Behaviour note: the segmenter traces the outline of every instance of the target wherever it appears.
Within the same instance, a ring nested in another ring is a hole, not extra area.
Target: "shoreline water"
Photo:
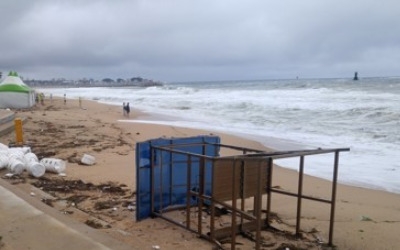
[[[243,133],[235,133],[228,131],[223,131],[219,129],[215,129],[210,126],[202,126],[203,124],[196,122],[180,121],[178,117],[169,116],[164,114],[151,113],[140,110],[136,110],[141,114],[136,119],[118,120],[120,122],[128,123],[149,124],[165,126],[169,126],[192,129],[205,130],[217,133],[224,133],[248,140],[252,140],[261,144],[266,148],[275,151],[282,151],[303,150],[316,149],[315,147],[311,147],[305,144],[301,144],[297,142],[279,138],[265,136],[261,138],[256,136]],[[358,183],[350,181],[345,181],[338,179],[338,183],[358,188],[362,188],[391,193],[399,195],[400,193],[391,191],[372,184],[367,185],[364,183]],[[280,167],[298,172],[298,164],[297,160],[291,161],[291,158],[277,162],[281,162]],[[311,176],[325,180],[330,181],[332,174],[328,178],[326,175],[320,176],[307,172],[307,166],[305,169],[305,173]],[[344,151],[341,155],[339,165],[339,176],[341,173],[341,168],[344,166],[340,166],[343,160],[342,157],[349,153]],[[320,164],[326,164],[327,160],[325,159],[319,161]],[[285,165],[290,165],[295,167],[288,167]],[[103,103],[109,105],[116,105],[114,104]]]
[[[163,124],[228,132],[257,140],[267,146],[273,143],[277,149],[294,148],[351,148],[350,152],[341,156],[339,182],[396,193],[400,193],[400,185],[398,181],[400,175],[399,134],[396,124],[400,111],[398,107],[397,80],[382,78],[373,79],[364,79],[356,83],[342,79],[329,79],[265,81],[202,83],[186,83],[167,84],[162,87],[141,88],[137,89],[105,88],[45,89],[46,93],[53,92],[54,96],[67,93],[67,97],[76,98],[81,97],[109,104],[120,105],[128,100],[132,107],[160,117]],[[319,159],[310,159],[308,170],[309,174],[327,179],[331,178],[319,169]],[[297,170],[297,164],[286,162],[284,167]]]
[[[338,148],[349,147],[348,145],[331,145],[324,142],[320,146],[311,145],[307,142],[303,143],[286,138],[274,137],[267,135],[260,136],[246,132],[240,132],[231,129],[225,130],[221,127],[212,123],[207,123],[197,119],[191,119],[187,117],[182,117],[176,114],[161,114],[163,113],[137,109],[133,104],[131,108],[136,108],[140,115],[135,121],[130,120],[131,123],[138,122],[141,120],[155,124],[197,129],[227,133],[245,138],[249,138],[262,144],[266,147],[275,149],[276,150],[298,150],[322,148]],[[396,181],[395,179],[391,187],[381,186],[386,183],[383,178],[377,183],[371,181],[367,182],[363,180],[358,180],[356,176],[363,176],[364,170],[357,170],[358,175],[354,175],[349,166],[353,168],[354,157],[359,157],[358,152],[354,152],[354,148],[350,147],[350,153],[344,153],[341,157],[338,181],[340,183],[357,187],[368,188],[376,190],[386,191],[391,193],[400,194],[400,186],[396,185]],[[306,168],[307,174],[320,178],[328,180],[332,177],[324,172],[319,171],[319,165],[327,160],[322,160],[311,158],[308,163],[308,167]],[[294,170],[298,170],[298,163],[290,160],[282,161],[282,167]],[[94,101],[107,105],[118,106],[123,105],[112,101],[106,100],[103,98],[97,98],[93,99],[86,99],[90,101]],[[71,98],[71,100],[75,100],[79,97],[75,95],[75,98]],[[374,175],[374,179],[379,178]],[[55,97],[62,97],[60,95]]]

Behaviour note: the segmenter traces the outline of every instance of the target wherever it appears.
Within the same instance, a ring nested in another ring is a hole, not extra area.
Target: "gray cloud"
[[[265,1],[259,0],[235,1],[140,0],[132,1],[127,0],[105,1],[78,0],[66,1],[44,0],[35,1],[23,0],[1,0],[0,5],[0,71],[16,70],[25,77],[46,79],[57,77],[72,79],[87,77],[95,78],[140,76],[166,81],[186,81],[307,77],[351,77],[353,71],[358,70],[361,76],[388,76],[399,75],[397,63],[400,58],[400,2],[393,0],[319,1],[315,0],[295,1]]]

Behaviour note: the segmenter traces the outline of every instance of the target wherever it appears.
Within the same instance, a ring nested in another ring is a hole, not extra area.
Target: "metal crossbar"
[[[303,199],[330,204],[329,245],[333,245],[333,234],[335,214],[337,180],[339,163],[339,152],[349,151],[349,148],[325,149],[269,152],[223,144],[199,143],[195,144],[185,144],[161,146],[152,146],[151,173],[151,210],[152,214],[196,233],[200,236],[218,244],[221,237],[231,236],[231,249],[235,248],[236,234],[241,231],[250,229],[255,231],[255,249],[261,249],[261,230],[270,226],[270,222],[272,199],[272,193],[289,196],[297,197],[296,226],[296,235],[300,235],[302,204]],[[303,194],[304,170],[304,160],[305,156],[334,153],[332,188],[331,199],[325,199]],[[300,157],[297,192],[289,192],[272,187],[274,160],[287,158]],[[179,187],[186,187],[185,203],[173,204],[174,189],[179,186],[172,186],[175,168],[172,155],[178,155],[183,158],[178,163],[186,163],[186,178]],[[218,149],[226,147],[240,152],[240,154],[232,156],[211,156],[205,155],[205,145],[215,145]],[[231,222],[229,228],[216,228],[216,210],[219,206],[231,213]],[[185,224],[169,216],[167,212],[181,209],[185,210]],[[209,209],[210,213],[209,226],[209,232],[203,232],[207,229],[203,226],[204,218],[203,214],[205,209]],[[246,199],[253,196],[254,209],[252,214],[245,211]],[[185,152],[185,147],[203,147],[202,154]],[[206,194],[206,187],[207,183],[206,174],[211,172],[211,194]],[[264,194],[267,196],[265,217],[263,219],[262,208],[262,198]],[[168,207],[164,207],[162,200],[165,194],[169,195]],[[171,185],[167,191],[162,189],[164,180],[168,180]],[[162,168],[170,168],[168,177],[163,176]],[[198,166],[195,181],[193,177],[193,165]],[[164,154],[169,160],[166,164],[162,158]],[[155,201],[159,199],[158,209],[155,209]],[[196,220],[192,221],[192,214],[196,215]],[[160,155],[161,159],[155,159],[155,155]],[[240,207],[236,206],[239,199]],[[159,174],[155,175],[156,168]]]

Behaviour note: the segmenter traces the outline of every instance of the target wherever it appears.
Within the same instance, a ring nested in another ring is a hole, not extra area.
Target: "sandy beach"
[[[134,249],[172,249],[215,249],[215,245],[177,226],[159,218],[144,220],[136,223],[134,212],[136,187],[135,152],[136,143],[159,137],[182,137],[213,134],[220,136],[223,144],[234,145],[268,151],[266,147],[257,142],[237,136],[217,132],[145,123],[125,122],[120,120],[145,120],[147,115],[137,110],[133,109],[129,117],[123,117],[122,107],[103,104],[93,101],[83,100],[81,107],[78,101],[68,99],[65,104],[62,99],[54,99],[29,110],[16,112],[17,117],[25,118],[23,129],[25,143],[32,146],[32,151],[40,157],[49,157],[62,159],[67,162],[66,177],[47,172],[42,179],[30,177],[26,172],[17,178],[2,178],[0,184],[29,202],[46,211],[66,225],[70,222],[82,225],[75,230],[82,230],[90,236],[88,232],[93,232],[94,238],[110,238]],[[400,195],[386,192],[338,184],[336,210],[333,239],[335,249],[398,249],[398,231],[400,227]],[[304,241],[291,239],[272,234],[265,239],[272,244],[263,246],[264,249],[326,249],[317,241],[326,243],[328,239],[329,221],[329,207],[325,204],[309,201],[303,201],[301,228],[307,237]],[[284,229],[293,231],[296,220],[296,198],[273,195],[273,211],[278,215]],[[23,236],[27,233],[7,230],[7,219],[0,216],[0,249],[16,249],[16,241],[33,240]],[[273,186],[278,186],[286,190],[297,190],[297,171],[276,167],[274,171]],[[306,175],[304,192],[320,197],[326,197],[330,195],[331,182]],[[69,193],[51,189],[69,180],[71,186],[80,186],[75,192]],[[96,163],[91,166],[81,165],[80,160],[85,153],[95,157]],[[243,238],[236,249],[253,249],[254,242]],[[15,140],[14,132],[1,137],[0,142],[7,145]],[[99,192],[99,187],[114,190],[109,192]],[[7,170],[0,170],[1,177],[7,174]],[[31,249],[48,249],[44,247]],[[46,239],[35,239],[39,242]]]

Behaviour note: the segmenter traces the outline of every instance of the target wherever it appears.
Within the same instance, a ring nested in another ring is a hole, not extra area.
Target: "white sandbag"
[[[15,159],[20,161],[23,162],[25,161],[24,155],[26,154],[19,148],[10,148],[8,151],[8,156],[10,160]]]
[[[5,168],[8,167],[9,160],[8,155],[9,154],[5,151],[0,151],[0,170]]]
[[[27,153],[24,156],[25,162],[27,165],[32,162],[39,162],[38,158],[37,158],[36,154],[35,154],[31,152]]]
[[[46,170],[46,167],[42,164],[41,163],[32,161],[33,162],[28,163],[26,167],[27,172],[31,175],[35,177],[40,177],[44,175]]]
[[[38,159],[35,153],[29,152],[24,155],[26,167],[27,172],[32,176],[36,177],[40,177],[44,175],[46,170],[46,167],[41,163],[39,163]]]
[[[95,157],[87,154],[84,154],[81,160],[81,164],[82,163],[86,165],[91,165],[95,164]]]
[[[20,175],[25,169],[25,164],[21,161],[17,159],[11,158],[9,158],[8,169],[11,173]]]
[[[31,152],[31,148],[27,146],[22,146],[24,147],[13,147],[9,148],[10,153],[11,152],[15,152],[18,151],[23,153],[24,154]]]
[[[64,173],[66,168],[66,164],[63,160],[54,158],[44,158],[39,162],[45,166],[46,171],[56,173]]]
[[[24,147],[11,147],[7,149],[11,152],[19,151],[23,153],[24,154],[31,152],[31,148],[27,146],[22,146]]]
[[[8,146],[7,146],[4,144],[0,143],[0,148],[1,152],[3,150],[8,150],[9,149]]]

